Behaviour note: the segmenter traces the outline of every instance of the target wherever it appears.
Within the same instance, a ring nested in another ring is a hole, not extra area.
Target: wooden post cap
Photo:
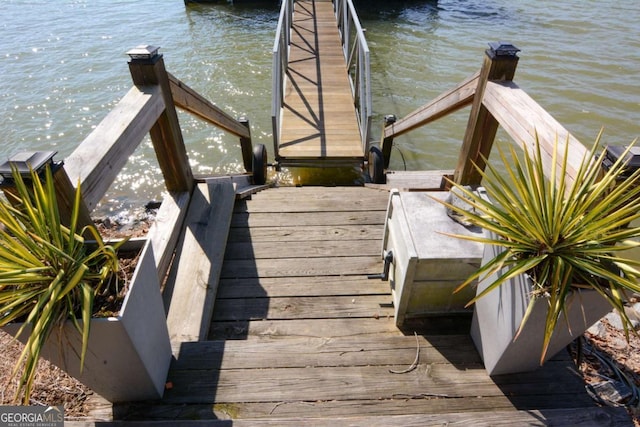
[[[132,61],[140,60],[144,61],[148,61],[153,59],[158,56],[162,56],[158,52],[160,48],[159,46],[145,45],[140,45],[126,52],[130,57]]]
[[[53,173],[62,166],[63,162],[54,162],[53,157],[58,153],[55,151],[35,151],[33,152],[23,152],[12,155],[7,161],[0,165],[0,175],[2,178],[2,185],[13,185],[13,169],[15,168],[24,179],[31,180],[31,169],[39,174],[43,171],[46,165],[50,163]]]
[[[516,57],[520,49],[512,44],[500,41],[496,42],[489,42],[489,48],[486,52],[491,58],[500,57]]]

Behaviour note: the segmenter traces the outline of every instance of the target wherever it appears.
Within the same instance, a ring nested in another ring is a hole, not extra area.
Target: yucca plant
[[[38,360],[43,346],[53,331],[59,328],[67,321],[71,321],[82,337],[81,366],[84,362],[89,334],[94,298],[102,289],[106,281],[114,277],[119,265],[116,251],[119,245],[106,245],[93,224],[78,230],[78,216],[81,199],[79,184],[76,192],[69,227],[61,224],[52,172],[47,165],[42,180],[36,172],[31,171],[31,183],[27,184],[14,167],[12,176],[15,182],[15,191],[7,192],[7,200],[0,200],[0,312],[0,328],[12,322],[24,322],[17,335],[29,334],[24,348],[13,370],[12,379],[19,375],[19,382],[14,400],[18,401],[22,395],[22,404],[29,403]],[[83,236],[92,235],[95,241],[87,245]]]
[[[623,257],[621,252],[637,247],[640,228],[630,224],[640,216],[640,169],[627,177],[625,158],[635,141],[608,170],[603,171],[601,165],[606,153],[596,154],[600,143],[600,134],[576,171],[575,184],[570,185],[566,178],[568,169],[567,161],[569,144],[564,144],[563,156],[559,157],[561,144],[556,141],[551,157],[549,178],[545,178],[543,157],[539,141],[520,157],[511,145],[509,151],[498,149],[502,164],[499,170],[487,162],[487,172],[478,169],[490,201],[466,187],[450,182],[453,188],[464,195],[464,199],[472,209],[447,203],[447,207],[470,222],[489,231],[489,237],[454,236],[460,238],[497,246],[503,249],[498,255],[483,265],[456,290],[469,286],[475,279],[484,280],[495,273],[497,279],[470,301],[470,305],[519,274],[528,274],[533,284],[533,294],[516,335],[516,340],[529,318],[535,303],[545,296],[548,305],[540,363],[545,359],[553,332],[560,318],[565,315],[567,296],[576,288],[596,290],[623,318],[627,340],[631,322],[623,310],[627,291],[640,292],[638,261]]]

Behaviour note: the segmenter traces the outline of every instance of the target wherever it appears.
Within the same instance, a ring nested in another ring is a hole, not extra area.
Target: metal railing
[[[334,0],[334,8],[340,34],[354,101],[357,112],[364,153],[368,152],[371,128],[372,106],[371,81],[370,54],[367,42],[352,0]]]
[[[293,14],[294,0],[283,0],[278,23],[276,30],[276,35],[272,53],[273,54],[272,85],[272,124],[273,130],[274,152],[277,159],[278,156],[278,149],[280,133],[281,117],[281,112],[284,100],[284,86],[288,62],[291,30]]]

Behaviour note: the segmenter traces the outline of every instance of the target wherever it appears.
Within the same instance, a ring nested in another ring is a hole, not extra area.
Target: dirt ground
[[[603,405],[616,406],[625,406],[631,416],[636,427],[640,427],[640,337],[632,332],[627,343],[625,335],[615,320],[617,315],[611,313],[583,335],[583,337],[572,344],[569,349],[584,379],[587,390],[596,401]]]

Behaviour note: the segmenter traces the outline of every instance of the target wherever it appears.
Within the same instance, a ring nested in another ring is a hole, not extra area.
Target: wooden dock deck
[[[364,157],[364,152],[352,93],[332,2],[324,0],[295,1],[291,37],[291,41],[282,116],[281,132],[278,144],[278,150],[281,164],[321,164],[327,166],[338,163],[348,163],[361,162]]]
[[[382,271],[381,248],[390,187],[411,191],[442,188],[442,175],[453,176],[457,183],[475,183],[471,168],[484,153],[489,153],[500,120],[518,141],[546,123],[546,135],[561,135],[555,121],[510,80],[518,57],[488,52],[481,72],[385,130],[382,152],[390,151],[393,137],[472,103],[472,109],[459,164],[454,172],[387,173],[387,183],[360,187],[269,187],[251,182],[252,145],[246,121],[236,121],[166,71],[158,49],[148,45],[132,49],[129,67],[135,85],[56,172],[61,218],[69,219],[76,181],[82,190],[82,223],[91,224],[90,214],[144,136],[150,134],[168,194],[146,239],[156,258],[156,271],[165,283],[164,296],[169,302],[167,320],[173,355],[163,398],[155,401],[95,405],[90,419],[64,422],[67,427],[200,426],[391,426],[466,425],[483,426],[544,425],[601,426],[633,426],[625,407],[598,407],[587,394],[584,382],[566,352],[558,355],[535,372],[488,377],[469,335],[469,316],[431,318],[409,324],[401,331],[396,326],[389,283],[366,278]],[[297,63],[315,62],[317,75],[291,72],[292,89],[301,101],[287,100],[288,114],[311,127],[299,129],[282,148],[303,160],[333,160],[361,156],[360,138],[348,131],[356,120],[352,102],[338,96],[349,92],[341,89],[332,94],[326,69],[344,67],[343,59],[325,53],[325,35],[318,29],[333,27],[317,11],[331,8],[330,2],[310,0],[296,2],[298,18],[313,8],[316,14],[305,25],[296,24]],[[175,109],[176,105],[239,137],[246,173],[233,177],[193,177]],[[574,139],[567,138],[573,156],[585,149]],[[300,90],[306,84],[316,92]]]
[[[235,203],[208,340],[174,344],[174,359],[168,378],[170,385],[161,401],[114,405],[112,423],[71,422],[70,426],[102,425],[107,426],[150,425],[193,426],[208,425],[260,426],[339,425],[380,426],[473,425],[477,426],[548,425],[631,425],[624,408],[598,408],[586,393],[583,382],[568,355],[562,354],[534,373],[488,377],[468,334],[469,318],[436,319],[418,324],[405,332],[396,329],[388,281],[368,280],[366,275],[381,272],[380,249],[389,192],[365,187],[291,187],[270,189]]]

